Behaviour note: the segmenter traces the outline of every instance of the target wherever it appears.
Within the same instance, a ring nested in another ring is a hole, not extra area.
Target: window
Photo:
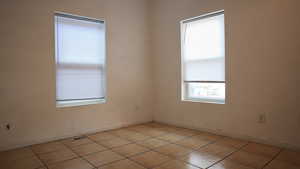
[[[182,21],[181,23],[182,53],[182,100],[207,102],[218,103],[225,103],[225,51],[224,18],[224,12],[222,11]]]
[[[91,104],[102,102],[105,100],[105,26],[104,21],[77,16],[63,14],[55,14],[55,36],[56,58],[56,99],[57,107]]]

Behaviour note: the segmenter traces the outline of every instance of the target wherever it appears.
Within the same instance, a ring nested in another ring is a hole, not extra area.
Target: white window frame
[[[105,20],[103,19],[99,19],[82,16],[67,13],[54,11],[54,32],[55,52],[55,64],[56,66],[56,60],[58,56],[57,37],[57,23],[55,17],[58,16],[75,19],[78,20],[88,21],[95,22],[103,23],[104,27],[104,62],[103,67],[101,64],[101,69],[103,69],[103,70],[104,78],[103,76],[104,97],[92,99],[74,100],[61,101],[56,99],[56,106],[57,108],[68,107],[81,106],[85,105],[98,104],[106,103],[107,97],[107,51],[107,40],[106,29],[107,29]],[[55,73],[56,73],[57,69],[55,65]],[[55,79],[55,84],[56,82],[56,77]],[[57,91],[56,87],[55,90]]]
[[[223,14],[225,15],[224,9],[219,11],[213,12],[202,15],[195,17],[187,19],[180,21],[180,28],[181,48],[181,101],[194,102],[208,103],[219,104],[225,104],[226,102],[226,98],[227,94],[226,93],[226,81],[188,81],[184,80],[184,40],[185,36],[184,29],[184,23],[189,22],[195,21],[211,17],[216,16]],[[225,87],[225,98],[223,99],[214,98],[210,97],[203,97],[199,98],[189,97],[187,93],[188,93],[188,83],[224,83]],[[224,54],[225,63],[224,68],[225,78],[226,80],[226,48]],[[224,42],[224,47],[226,47],[226,42]],[[224,34],[225,32],[225,26],[224,28]]]

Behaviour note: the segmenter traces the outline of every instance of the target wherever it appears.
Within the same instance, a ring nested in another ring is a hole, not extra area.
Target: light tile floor
[[[17,149],[3,152],[0,152],[0,168],[3,169],[200,169],[206,168],[211,169],[300,169],[300,152],[283,149],[277,147],[266,145],[220,136],[214,134],[193,130],[156,123],[148,123],[144,124],[132,126],[124,128],[91,134],[77,140],[71,138]]]

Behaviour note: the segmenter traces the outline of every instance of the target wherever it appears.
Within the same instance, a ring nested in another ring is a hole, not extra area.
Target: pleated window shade
[[[182,27],[183,25],[183,73],[185,81],[225,81],[225,62],[224,55],[225,57],[224,32],[224,13],[217,15],[209,17],[201,18],[190,21],[183,22]]]
[[[103,21],[96,20],[80,17],[62,14],[55,14],[55,21],[56,45],[56,98],[57,102],[64,101],[75,101],[101,99],[105,99],[105,26]]]

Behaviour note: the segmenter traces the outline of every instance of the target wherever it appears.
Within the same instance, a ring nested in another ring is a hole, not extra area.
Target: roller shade
[[[81,18],[79,17],[72,17],[61,15],[55,15],[56,45],[56,101],[81,100],[104,98],[105,94],[104,87],[105,81],[104,69],[105,63],[105,27],[102,21]]]
[[[203,18],[195,19],[191,21],[187,21],[183,23],[183,73],[185,81],[225,81],[225,62],[224,55],[225,57],[224,26],[224,14],[222,13],[217,15]]]

